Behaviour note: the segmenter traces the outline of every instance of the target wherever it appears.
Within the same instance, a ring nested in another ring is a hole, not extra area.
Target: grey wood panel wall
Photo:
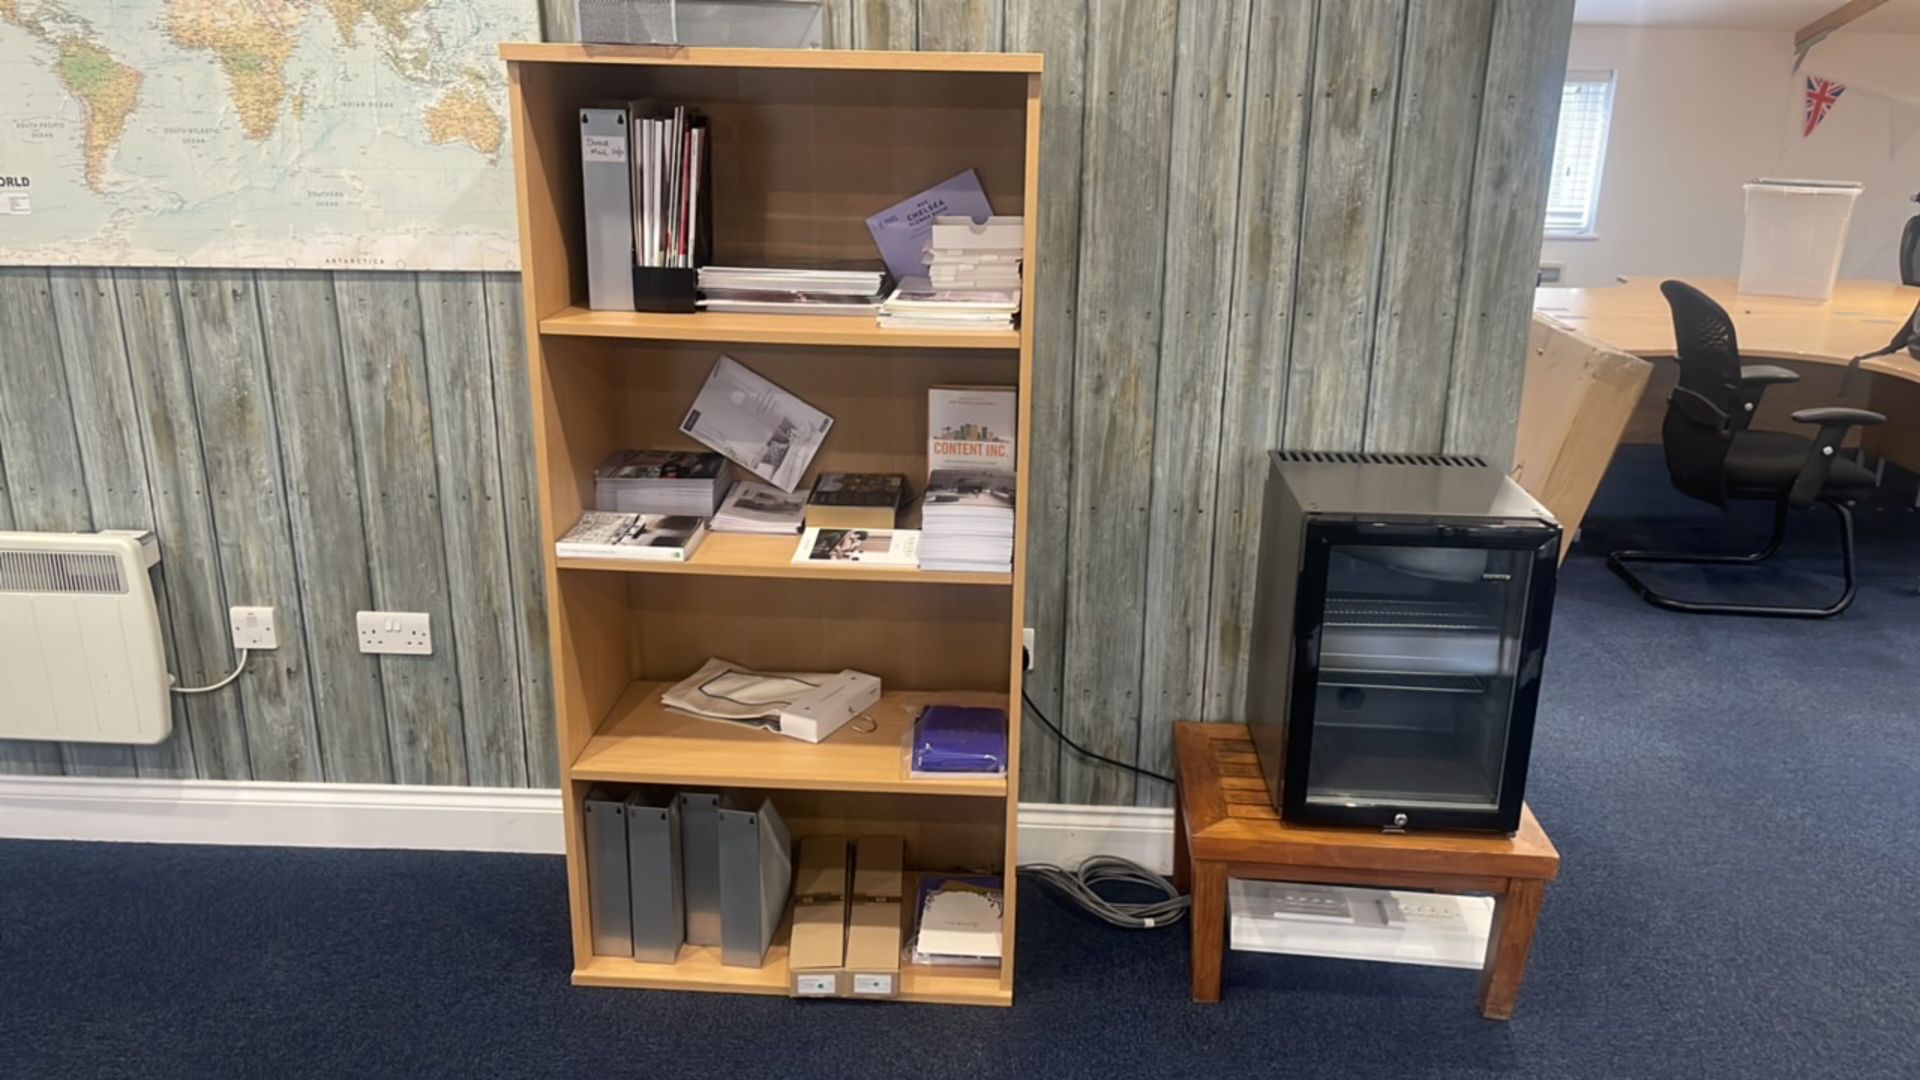
[[[231,669],[227,606],[265,604],[277,608],[280,648],[254,655],[234,691],[175,701],[175,737],[153,749],[0,741],[0,768],[10,771],[308,781],[467,783],[512,786],[556,784],[546,658],[530,628],[545,621],[532,538],[530,420],[515,276],[219,271],[5,269],[0,277],[0,522],[27,529],[153,528],[161,539],[163,625],[171,668],[185,684],[212,682]],[[355,612],[368,609],[432,612],[437,651],[433,657],[370,657],[357,653]]]
[[[1276,446],[1477,452],[1504,461],[1511,448],[1532,279],[1573,0],[826,0],[830,47],[1038,51],[1046,54],[1040,235],[1028,617],[1039,642],[1027,689],[1036,705],[1087,747],[1165,770],[1174,719],[1234,720],[1241,712],[1265,450]],[[521,318],[515,276],[63,269],[0,271],[0,528],[153,527],[163,537],[163,625],[174,670],[187,682],[213,681],[228,670],[226,605],[270,602],[281,610],[282,648],[253,664],[239,691],[175,702],[176,738],[141,750],[0,742],[0,771],[552,786],[556,781]],[[1027,714],[1023,798],[1072,802],[1164,803],[1165,787],[1067,752]],[[357,653],[352,613],[367,608],[432,612],[438,649],[432,658],[370,658]],[[571,4],[543,0],[552,37],[570,38]]]

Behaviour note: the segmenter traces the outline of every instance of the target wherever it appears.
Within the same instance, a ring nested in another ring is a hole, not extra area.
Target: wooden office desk
[[[1684,279],[1720,303],[1734,319],[1742,356],[1749,361],[1776,361],[1800,370],[1806,382],[1798,387],[1777,387],[1770,391],[1754,424],[1761,429],[1811,431],[1786,419],[1793,409],[1826,404],[1852,404],[1884,413],[1889,423],[1864,432],[1864,448],[1911,471],[1920,472],[1920,362],[1905,354],[1867,361],[1861,366],[1872,378],[1857,381],[1848,401],[1837,400],[1839,373],[1853,356],[1883,348],[1920,302],[1920,289],[1886,282],[1841,281],[1828,302],[1742,295],[1733,279]],[[1659,289],[1661,278],[1646,277],[1603,288],[1538,288],[1535,308],[1623,351],[1647,358],[1672,357],[1675,347],[1671,313]],[[1674,380],[1670,365],[1648,385],[1646,407],[1630,426],[1626,441],[1658,441],[1658,418]]]
[[[1513,836],[1421,832],[1392,836],[1368,829],[1300,826],[1280,821],[1270,799],[1245,725],[1179,722],[1174,725],[1177,776],[1174,867],[1177,886],[1191,890],[1191,976],[1193,1001],[1217,1002],[1220,998],[1227,915],[1228,877],[1280,881],[1491,894],[1496,905],[1480,983],[1480,1009],[1489,1020],[1511,1018],[1547,884],[1558,873],[1560,856],[1529,809],[1524,809],[1519,831]]]

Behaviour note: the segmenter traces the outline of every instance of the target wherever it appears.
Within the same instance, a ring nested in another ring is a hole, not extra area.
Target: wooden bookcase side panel
[[[1035,311],[1041,151],[1041,75],[1036,71],[1025,79],[1022,198],[1023,234],[1022,314],[1019,331],[1016,469],[1018,474],[1009,656],[1008,751],[1009,792],[1003,825],[1007,841],[1006,863],[1008,869],[1003,897],[1002,933],[1004,962],[1000,974],[1001,989],[1012,994],[1017,891],[1013,884],[1013,869],[1017,863],[1021,719],[1023,712],[1025,599],[1029,512],[1034,492],[1029,479],[1033,439],[1032,412],[1034,356],[1033,316]]]
[[[1026,165],[1023,133],[1026,75],[937,72],[736,70],[650,66],[516,64],[525,130],[514,132],[539,163],[523,222],[543,260],[533,324],[585,299],[577,108],[644,98],[697,106],[709,116],[713,140],[711,185],[716,263],[772,264],[876,258],[865,218],[904,197],[970,168],[976,169],[996,213],[1018,214],[1023,206]]]

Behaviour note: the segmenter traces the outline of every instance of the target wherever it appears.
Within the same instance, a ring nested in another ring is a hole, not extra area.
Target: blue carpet
[[[1714,514],[1671,496],[1655,455],[1624,453],[1563,576],[1529,795],[1566,859],[1548,898],[1516,1019],[1503,1025],[1476,1016],[1473,972],[1230,954],[1221,1006],[1187,1002],[1185,926],[1161,934],[1116,931],[1023,889],[1017,1006],[1009,1011],[576,989],[569,986],[562,866],[544,857],[0,843],[0,1075],[13,1080],[122,1077],[969,1077],[1284,1076],[1721,1077],[1920,1076],[1920,932],[1910,906],[1920,891],[1920,681],[1911,673],[1920,627],[1920,517],[1900,507],[1912,482],[1862,514],[1863,588],[1854,610],[1838,620],[1814,623],[1682,616],[1651,609],[1610,576],[1594,553],[1623,542],[1712,545]],[[1801,522],[1780,567],[1746,579],[1678,575],[1676,588],[1830,588],[1820,528]]]

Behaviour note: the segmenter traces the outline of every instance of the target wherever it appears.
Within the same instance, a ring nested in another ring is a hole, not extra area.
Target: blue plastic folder
[[[1007,757],[1007,715],[998,708],[943,705],[929,705],[916,718],[913,736],[911,766],[914,773],[945,773],[1000,774],[1005,772]]]

